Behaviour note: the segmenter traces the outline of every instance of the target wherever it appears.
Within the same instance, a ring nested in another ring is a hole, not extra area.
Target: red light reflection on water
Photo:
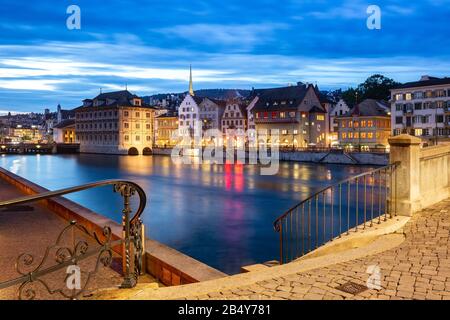
[[[244,164],[240,163],[232,163],[228,161],[224,164],[225,172],[225,187],[227,191],[231,191],[233,190],[239,192],[243,192],[245,183],[244,182]]]

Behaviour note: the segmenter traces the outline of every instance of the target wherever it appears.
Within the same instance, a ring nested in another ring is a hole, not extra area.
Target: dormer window
[[[141,99],[133,99],[133,105],[136,106],[141,106]]]

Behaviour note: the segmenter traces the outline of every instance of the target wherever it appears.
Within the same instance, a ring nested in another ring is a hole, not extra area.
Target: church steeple
[[[190,72],[189,87],[189,94],[192,96],[196,95],[194,93],[193,87],[192,74],[192,67],[190,64]]]

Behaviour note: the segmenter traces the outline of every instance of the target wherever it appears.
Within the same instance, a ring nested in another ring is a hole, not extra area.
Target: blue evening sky
[[[342,1],[314,0],[164,0],[159,1],[89,0],[42,0],[36,1],[14,0],[0,0],[0,113],[7,110],[42,112],[44,108],[54,109],[59,102],[66,109],[80,105],[82,99],[95,96],[102,87],[103,91],[124,89],[126,82],[130,91],[143,95],[187,90],[189,64],[193,64],[195,88],[242,88],[246,89],[285,85],[299,81],[317,83],[321,89],[344,88],[358,84],[373,73],[381,73],[402,82],[416,80],[423,74],[438,76],[450,76],[450,0],[429,0],[415,1],[393,0],[346,0]],[[366,26],[368,5],[378,5],[382,11],[381,30],[369,30]],[[76,3],[81,9],[81,30],[66,29],[67,7]]]

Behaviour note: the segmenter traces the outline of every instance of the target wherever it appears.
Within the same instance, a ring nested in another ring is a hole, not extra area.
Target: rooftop
[[[385,101],[380,101],[372,99],[365,99],[354,107],[347,113],[343,115],[343,117],[354,116],[389,116],[390,108]]]
[[[446,77],[444,78],[440,78],[428,76],[422,76],[422,78],[418,81],[405,83],[394,88],[394,90],[397,89],[403,89],[410,88],[423,87],[439,85],[450,85],[450,78]]]
[[[260,89],[254,90],[254,95],[260,97],[254,108],[255,111],[267,111],[285,109],[297,109],[301,103],[304,99],[309,89],[311,88],[317,93],[312,85],[307,85],[300,83],[293,86],[265,89]],[[323,111],[322,107],[318,105],[315,110],[319,109]],[[306,109],[303,111],[311,111]]]
[[[84,106],[77,108],[77,110],[81,108],[90,107],[112,107],[127,106],[131,107],[154,108],[154,107],[145,103],[142,98],[132,93],[127,90],[118,91],[105,93],[101,93],[93,99],[83,99]],[[141,105],[136,105],[133,103],[133,99],[141,99]]]

